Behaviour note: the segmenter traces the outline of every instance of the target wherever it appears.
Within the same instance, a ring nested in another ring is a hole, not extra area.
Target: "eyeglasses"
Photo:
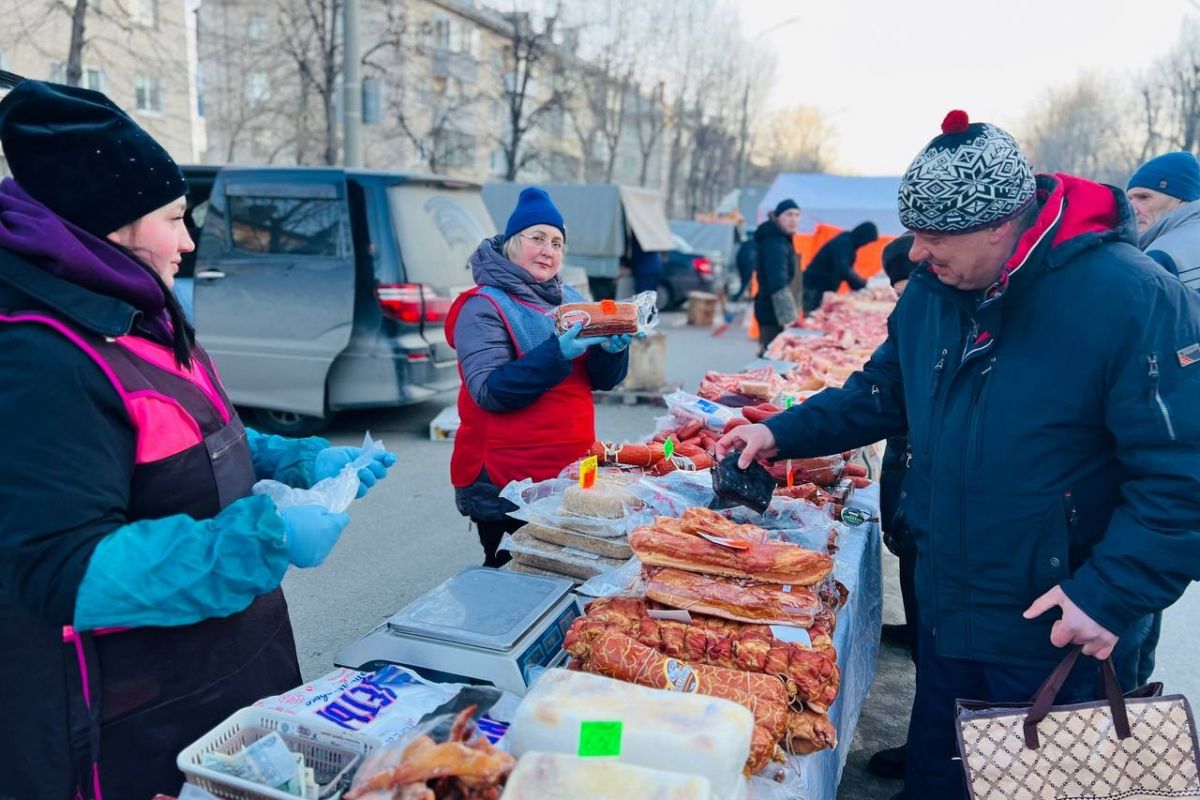
[[[561,255],[566,251],[565,242],[561,239],[556,239],[550,240],[539,234],[532,234],[532,235],[521,233],[520,236],[528,241],[532,244],[540,251],[544,250],[548,245],[553,253],[557,255]]]

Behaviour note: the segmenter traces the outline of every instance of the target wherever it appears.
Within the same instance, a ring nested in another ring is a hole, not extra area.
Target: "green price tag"
[[[792,408],[794,403],[794,397],[788,396],[785,401],[785,410],[788,410]]]
[[[675,454],[675,443],[673,439],[668,438],[664,443],[664,457],[669,459]]]
[[[623,723],[619,721],[586,721],[581,723],[578,754],[581,757],[611,757],[620,755]]]

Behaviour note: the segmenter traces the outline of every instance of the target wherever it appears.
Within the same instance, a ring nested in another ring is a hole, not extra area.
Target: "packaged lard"
[[[713,797],[710,782],[703,777],[646,768],[608,759],[582,758],[563,754],[532,752],[522,757],[509,777],[501,800],[648,800],[709,800]]]
[[[551,668],[540,677],[516,711],[507,738],[511,752],[519,758],[530,752],[552,752],[576,755],[598,744],[621,763],[707,778],[717,800],[736,800],[744,795],[743,769],[749,756],[754,717],[748,709],[736,703],[704,695],[647,688],[587,673]]]

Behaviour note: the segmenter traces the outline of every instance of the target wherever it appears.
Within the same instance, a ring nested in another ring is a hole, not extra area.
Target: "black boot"
[[[872,756],[868,763],[867,769],[871,774],[881,778],[894,779],[903,779],[905,775],[906,746],[900,746],[879,751]]]

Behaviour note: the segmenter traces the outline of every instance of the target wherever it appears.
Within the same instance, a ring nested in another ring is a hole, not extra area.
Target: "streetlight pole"
[[[363,166],[362,127],[362,89],[360,73],[360,54],[358,16],[359,10],[359,0],[343,0],[343,98],[344,120],[343,143],[344,151],[343,162],[346,167],[357,168]]]
[[[736,174],[736,188],[740,190],[744,182],[745,164],[749,141],[748,103],[753,74],[749,71],[745,77],[745,85],[742,98],[741,119]],[[796,15],[761,31],[749,39],[749,43],[755,42],[767,35],[802,20],[802,15]]]

